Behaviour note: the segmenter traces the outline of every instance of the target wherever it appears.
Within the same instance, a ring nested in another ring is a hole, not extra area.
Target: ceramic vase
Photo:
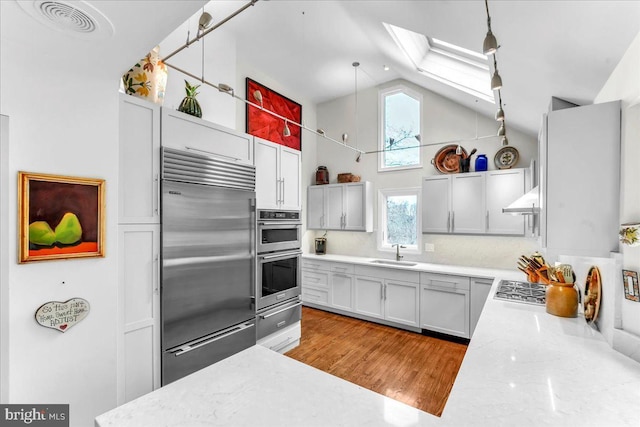
[[[166,65],[160,60],[159,53],[159,46],[156,47],[124,74],[122,78],[125,93],[142,98],[146,99],[159,105],[163,104],[168,73]]]

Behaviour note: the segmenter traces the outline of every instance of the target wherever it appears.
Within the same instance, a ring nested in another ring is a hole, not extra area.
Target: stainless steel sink
[[[408,267],[417,265],[417,263],[415,262],[404,261],[400,261],[381,259],[376,259],[369,262],[375,264],[391,265],[400,266],[404,266]]]

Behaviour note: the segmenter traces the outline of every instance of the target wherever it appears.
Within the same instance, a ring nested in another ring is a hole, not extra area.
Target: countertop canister
[[[578,295],[578,291],[573,283],[565,283],[550,281],[550,282],[545,291],[546,299],[546,311],[551,314],[561,317],[576,317],[578,312],[578,303],[579,299]]]

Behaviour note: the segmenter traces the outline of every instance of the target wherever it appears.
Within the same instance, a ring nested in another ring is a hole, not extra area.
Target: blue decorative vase
[[[479,154],[476,159],[475,162],[475,171],[487,171],[488,165],[488,163],[487,158],[485,154]]]

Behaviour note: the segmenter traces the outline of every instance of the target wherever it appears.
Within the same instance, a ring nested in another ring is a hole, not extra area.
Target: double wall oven
[[[257,217],[257,242],[256,305],[258,326],[257,337],[259,339],[299,321],[301,314],[301,304],[300,300],[301,288],[301,225],[300,211],[285,211],[259,210]]]

